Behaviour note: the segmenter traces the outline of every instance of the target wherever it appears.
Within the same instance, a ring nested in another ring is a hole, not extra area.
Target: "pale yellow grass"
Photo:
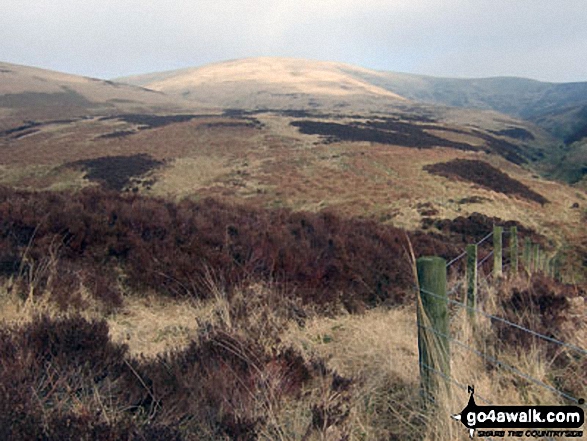
[[[298,92],[307,94],[345,96],[360,93],[372,94],[402,101],[406,99],[396,94],[356,78],[344,72],[345,65],[334,63],[282,58],[254,58],[231,62],[217,63],[198,68],[180,70],[173,73],[163,73],[167,78],[156,81],[156,75],[152,75],[153,80],[147,84],[151,89],[169,92],[175,92],[186,89],[204,87],[211,85],[226,84],[231,87],[237,80],[243,84],[262,84],[264,88],[283,88],[282,93]]]
[[[17,289],[15,285],[15,279],[11,278],[0,285],[0,324],[9,326],[16,325],[22,325],[32,321],[34,317],[41,315],[47,315],[53,317],[65,317],[71,315],[80,315],[88,320],[100,319],[104,317],[104,311],[102,306],[92,298],[89,292],[82,288],[80,291],[80,301],[86,305],[85,308],[79,310],[61,311],[51,299],[51,293],[46,291],[41,293],[35,293],[34,288],[31,288],[28,293],[17,293]]]
[[[360,314],[347,314],[341,311],[331,317],[311,314],[303,326],[291,322],[279,335],[279,347],[295,347],[308,359],[323,359],[327,366],[345,377],[354,379],[354,387],[349,407],[350,441],[389,439],[392,435],[407,440],[451,441],[468,439],[464,427],[450,418],[451,414],[460,412],[467,402],[469,394],[459,386],[475,385],[479,405],[485,400],[498,405],[533,404],[563,404],[558,396],[534,384],[526,382],[506,369],[487,370],[485,363],[480,357],[456,344],[451,344],[451,376],[458,384],[450,383],[437,394],[437,405],[425,407],[419,393],[419,376],[416,313],[414,304],[395,308],[379,307]],[[113,342],[128,344],[130,354],[148,357],[183,348],[201,332],[202,326],[217,325],[231,332],[245,333],[254,328],[260,337],[270,335],[263,330],[268,324],[273,330],[284,319],[271,309],[272,302],[279,300],[269,285],[256,285],[239,290],[231,300],[247,305],[247,319],[243,322],[236,322],[224,290],[209,277],[211,299],[203,301],[162,298],[152,295],[126,296],[122,307],[106,317]],[[323,393],[329,386],[315,384],[299,399],[286,403],[271,415],[273,432],[261,435],[261,439],[274,439],[275,433],[283,440],[338,440],[339,433],[335,427],[304,439],[303,435],[311,420],[310,408],[317,403],[339,399]],[[46,295],[22,298],[8,292],[8,284],[0,287],[0,320],[5,324],[23,324],[39,313],[57,316],[65,314],[56,310]],[[474,334],[465,314],[461,311],[452,314],[451,336],[476,350],[495,356],[494,336],[489,321],[479,316]],[[548,385],[552,372],[552,360],[544,359],[543,352],[536,349],[529,351],[509,351],[498,354],[500,360]],[[495,292],[490,284],[482,284],[482,289],[489,291],[479,308],[499,315]],[[86,296],[88,307],[80,312],[88,319],[103,318],[104,314],[99,305]],[[266,404],[260,396],[260,405]]]
[[[231,167],[226,164],[226,160],[220,157],[206,156],[201,156],[197,157],[187,157],[175,159],[161,170],[154,174],[156,181],[152,188],[152,194],[180,198],[193,194],[202,188],[212,184],[230,171]]]
[[[415,384],[418,380],[417,373],[413,371],[414,361],[417,365],[417,349],[415,313],[411,308],[387,309],[381,308],[359,315],[344,314],[334,318],[315,317],[302,328],[295,328],[284,338],[284,342],[290,343],[304,351],[311,350],[314,354],[329,359],[329,365],[342,374],[348,376],[370,376],[380,370],[395,376],[406,382]]]
[[[438,130],[428,129],[423,131],[443,139],[454,142],[466,143],[472,146],[480,147],[486,144],[486,141],[482,139],[471,134],[467,134],[454,132],[443,130]]]
[[[174,301],[161,299],[153,296],[139,298],[135,297],[126,298],[123,307],[114,314],[107,318],[110,334],[113,341],[128,345],[130,354],[151,357],[173,350],[183,349],[196,336],[199,325],[198,319],[209,313],[209,309],[188,300],[180,300]]]
[[[55,191],[66,190],[78,190],[88,185],[88,181],[84,179],[84,172],[63,167],[56,167],[48,165],[10,166],[0,165],[0,185],[8,185],[16,188],[36,190],[51,190]]]

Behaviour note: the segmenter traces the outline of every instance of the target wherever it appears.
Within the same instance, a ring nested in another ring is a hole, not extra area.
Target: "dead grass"
[[[152,188],[152,194],[159,196],[165,196],[179,199],[197,193],[200,189],[205,188],[221,178],[229,172],[231,168],[227,166],[223,158],[210,156],[199,156],[197,157],[185,157],[176,159],[166,165],[164,169],[155,174],[155,182]]]
[[[197,333],[199,325],[197,318],[206,313],[206,308],[202,306],[197,306],[191,301],[165,301],[155,296],[131,297],[125,299],[123,307],[107,318],[111,338],[114,342],[128,345],[130,354],[148,357],[155,357],[160,354],[185,348]]]
[[[200,301],[165,299],[147,295],[125,295],[123,306],[107,317],[111,341],[129,345],[129,354],[153,360],[164,354],[185,349],[195,337],[215,329],[223,329],[238,338],[253,338],[270,352],[292,348],[307,360],[322,360],[326,368],[352,380],[353,388],[339,394],[332,391],[329,378],[321,378],[307,384],[302,395],[285,401],[277,407],[268,407],[274,402],[271,397],[258,396],[257,403],[270,418],[258,434],[258,440],[370,440],[387,439],[448,441],[469,439],[462,425],[450,419],[450,415],[460,411],[468,400],[467,392],[452,382],[446,392],[438,392],[436,406],[425,408],[419,392],[419,378],[416,315],[414,304],[392,309],[380,307],[357,314],[348,314],[341,308],[329,316],[319,315],[286,299],[270,284],[244,285],[230,296],[212,273],[208,273],[209,299]],[[474,385],[478,401],[485,400],[498,405],[533,404],[564,404],[559,396],[503,368],[498,368],[454,343],[451,349],[451,377],[461,385]],[[539,340],[528,350],[519,350],[515,347],[500,349],[492,323],[484,317],[478,317],[474,333],[463,310],[451,312],[451,335],[461,342],[500,360],[545,383],[560,388],[552,382],[553,376],[564,379],[575,376],[575,372],[561,366]],[[52,304],[48,295],[25,298],[9,293],[9,284],[0,287],[0,308],[3,325],[25,324],[40,313],[61,318],[68,315]],[[528,281],[520,278],[501,282],[501,286],[485,281],[481,284],[479,308],[495,315],[506,316],[499,301],[499,293],[529,287]],[[316,409],[326,405],[332,422],[315,427]],[[88,320],[104,317],[104,312],[97,303],[81,312]],[[570,326],[584,310],[584,305],[573,305],[564,319]],[[585,347],[587,340],[576,328],[566,330],[576,338],[572,343]],[[582,390],[571,391],[576,396],[587,394],[587,383]],[[219,439],[210,432],[209,439]]]
[[[77,190],[89,185],[83,176],[85,173],[75,170],[47,165],[33,165],[21,167],[17,166],[4,166],[0,165],[0,184],[17,188],[35,190],[41,189],[54,191],[71,190]]]

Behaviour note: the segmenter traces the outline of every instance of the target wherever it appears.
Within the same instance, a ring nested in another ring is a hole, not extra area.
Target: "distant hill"
[[[367,75],[383,77],[387,74],[335,63],[262,58],[221,63],[201,68],[131,78],[135,86],[2,63],[0,70],[0,186],[32,190],[76,190],[91,186],[172,200],[213,198],[231,203],[314,212],[331,211],[346,217],[360,217],[414,231],[430,229],[441,231],[446,220],[479,215],[513,221],[536,231],[561,246],[585,249],[585,195],[579,189],[540,178],[536,165],[556,177],[581,182],[586,152],[584,138],[565,144],[531,122],[489,109],[470,109],[414,100],[366,79]],[[136,210],[149,209],[138,203]]]
[[[229,61],[193,68],[121,78],[110,81],[67,74],[31,67],[0,62],[0,141],[5,142],[34,133],[48,135],[58,122],[78,118],[100,118],[126,114],[126,121],[146,121],[149,115],[159,115],[168,123],[183,120],[194,114],[212,113],[217,115],[224,111],[277,111],[302,112],[308,116],[385,117],[404,122],[382,136],[388,141],[391,137],[404,143],[436,143],[439,147],[448,142],[458,144],[468,137],[476,149],[497,154],[517,164],[532,163],[542,174],[572,183],[581,182],[587,169],[584,150],[587,131],[587,83],[553,84],[518,78],[452,79],[376,71],[341,63],[285,58],[264,57]],[[374,140],[382,138],[374,126],[347,126],[344,138]],[[109,132],[101,129],[100,136],[119,137],[134,133],[140,126],[136,124]],[[318,132],[342,130],[335,126],[314,126]]]
[[[57,117],[64,118],[85,115],[126,112],[148,109],[151,111],[159,109],[183,108],[182,104],[160,92],[140,87],[103,80],[73,75],[42,69],[0,62],[0,115],[4,120],[4,128],[8,120],[12,121],[44,119]]]
[[[587,82],[565,83],[551,83],[522,78],[504,77],[473,79],[456,79],[384,72],[371,72],[364,70],[350,70],[352,74],[386,90],[392,91],[411,100],[452,106],[496,111],[533,122],[546,129],[557,137],[573,139],[587,124]]]
[[[120,78],[115,80],[171,94],[179,95],[189,100],[196,100],[204,103],[223,107],[255,109],[264,108],[285,109],[320,108],[326,107],[350,110],[385,109],[408,101],[399,95],[346,72],[347,65],[338,63],[282,58],[252,58],[223,62],[199,67],[159,73]]]
[[[460,124],[477,125],[488,128],[488,121],[503,119],[505,114],[515,119],[510,122],[511,128],[499,129],[502,134],[542,149],[540,167],[545,174],[572,182],[579,182],[587,165],[582,159],[584,155],[573,153],[576,148],[582,149],[580,141],[587,136],[587,82],[569,83],[550,83],[521,78],[507,77],[471,79],[438,78],[429,76],[377,71],[340,63],[280,58],[252,58],[217,63],[201,67],[122,78],[116,80],[226,108],[253,109],[329,109],[339,112],[392,112],[408,107],[420,113],[432,112],[447,119],[456,120]],[[442,109],[447,106],[489,112],[499,112],[501,116],[489,113],[481,114]],[[550,140],[542,134],[535,135],[538,126],[551,136]]]

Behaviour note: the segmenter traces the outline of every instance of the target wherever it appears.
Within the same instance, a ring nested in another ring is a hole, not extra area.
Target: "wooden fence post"
[[[494,226],[493,233],[494,260],[493,272],[494,278],[500,278],[502,275],[502,264],[503,260],[502,243],[502,239],[503,227],[499,226]]]
[[[448,307],[446,288],[446,260],[439,257],[421,257],[416,262],[418,279],[420,291],[417,311],[418,329],[418,342],[421,384],[424,391],[428,396],[435,396],[440,382],[439,371],[445,378],[450,378],[449,332]],[[449,390],[449,384],[445,380],[445,387]]]
[[[511,274],[516,277],[518,273],[518,242],[517,227],[513,225],[510,230],[510,254]]]
[[[546,259],[546,272],[549,278],[554,278],[554,257],[552,256]]]
[[[561,282],[562,280],[560,269],[561,269],[561,264],[560,257],[558,254],[554,257],[553,268],[553,276],[556,281]]]
[[[533,254],[534,254],[533,259],[534,263],[533,266],[534,268],[534,272],[539,272],[541,268],[540,263],[540,246],[539,244],[535,243],[533,247]]]
[[[477,280],[478,273],[477,266],[477,249],[479,247],[475,244],[471,244],[466,246],[467,260],[466,269],[467,291],[465,302],[466,305],[471,308],[476,308],[477,290],[478,285]],[[475,311],[471,309],[467,309],[468,315],[471,323],[473,324],[475,319]]]
[[[530,275],[532,271],[532,257],[531,259],[532,251],[532,243],[530,238],[526,236],[525,240],[524,249],[524,263],[527,274]]]

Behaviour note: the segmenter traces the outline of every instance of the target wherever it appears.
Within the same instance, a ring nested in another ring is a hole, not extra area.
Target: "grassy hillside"
[[[160,92],[110,81],[72,75],[36,68],[0,62],[0,131],[10,129],[32,120],[49,120],[77,118],[108,113],[143,111],[152,112],[157,110],[178,111],[186,108],[181,102],[171,99]]]
[[[243,109],[204,108],[176,94],[168,107],[168,94],[8,66],[4,75],[23,78],[24,90],[15,82],[0,97],[0,234],[0,439],[63,439],[355,441],[382,440],[466,440],[469,434],[448,416],[462,408],[469,397],[460,385],[474,384],[479,395],[497,404],[568,404],[553,388],[573,397],[585,397],[586,357],[481,315],[473,333],[464,310],[453,303],[449,311],[453,344],[450,393],[436,395],[436,413],[423,404],[419,381],[414,258],[436,254],[450,261],[448,284],[454,301],[463,299],[464,261],[458,259],[466,244],[481,242],[495,225],[517,226],[521,244],[527,239],[540,246],[542,259],[561,263],[558,279],[536,268],[524,268],[514,277],[505,265],[505,279],[491,279],[491,241],[479,243],[479,309],[575,346],[586,347],[587,194],[579,188],[541,178],[532,167],[548,154],[552,138],[538,127],[492,111],[475,111],[413,103],[344,73],[339,65],[324,62],[316,72],[287,64],[279,68],[289,79],[267,83],[267,95],[244,93]],[[560,161],[576,162],[581,140],[556,152]],[[271,63],[262,63],[256,72],[248,62],[246,75],[271,78]],[[149,76],[148,82],[177,80],[176,73]],[[239,86],[217,83],[228,101]],[[131,103],[108,94],[117,91],[136,95]],[[514,366],[537,381],[530,382],[503,365]],[[501,364],[477,356],[481,353],[498,359]],[[297,96],[282,94],[293,87]],[[236,61],[227,71],[243,67]]]
[[[149,440],[374,440],[383,439],[468,440],[466,432],[447,416],[466,403],[467,393],[452,385],[450,396],[437,396],[438,413],[425,411],[419,391],[415,297],[407,240],[412,242],[416,255],[437,253],[453,259],[467,240],[478,240],[491,227],[492,219],[474,218],[451,222],[443,236],[406,232],[370,221],[346,219],[332,214],[313,214],[221,204],[211,200],[175,204],[168,201],[94,190],[77,193],[16,192],[5,188],[0,190],[0,351],[1,435],[7,439],[105,439],[135,438]],[[585,291],[578,285],[563,285],[538,273],[529,278],[524,274],[495,284],[483,276],[478,304],[486,311],[581,347],[587,342],[581,319],[585,312]],[[451,310],[451,333],[477,351],[485,351],[539,380],[573,395],[583,396],[586,386],[575,373],[585,369],[585,360],[493,321],[481,319],[474,337],[462,310]],[[454,347],[452,376],[461,384],[474,383],[478,394],[496,403],[519,404],[563,403],[559,396]],[[542,239],[534,233],[521,227],[522,238]]]
[[[275,109],[333,111],[337,113],[394,113],[400,109],[418,113],[433,113],[436,119],[456,118],[457,125],[476,124],[488,130],[495,120],[505,120],[508,114],[510,127],[500,128],[499,134],[535,152],[526,156],[546,175],[572,183],[581,180],[586,162],[573,163],[575,143],[585,137],[587,96],[587,83],[547,83],[521,78],[454,79],[375,71],[339,63],[279,58],[254,58],[213,64],[202,67],[122,78],[118,81],[147,87],[180,97],[222,107],[254,110]],[[558,168],[569,171],[564,173],[554,172]],[[459,113],[458,108],[470,109]]]

